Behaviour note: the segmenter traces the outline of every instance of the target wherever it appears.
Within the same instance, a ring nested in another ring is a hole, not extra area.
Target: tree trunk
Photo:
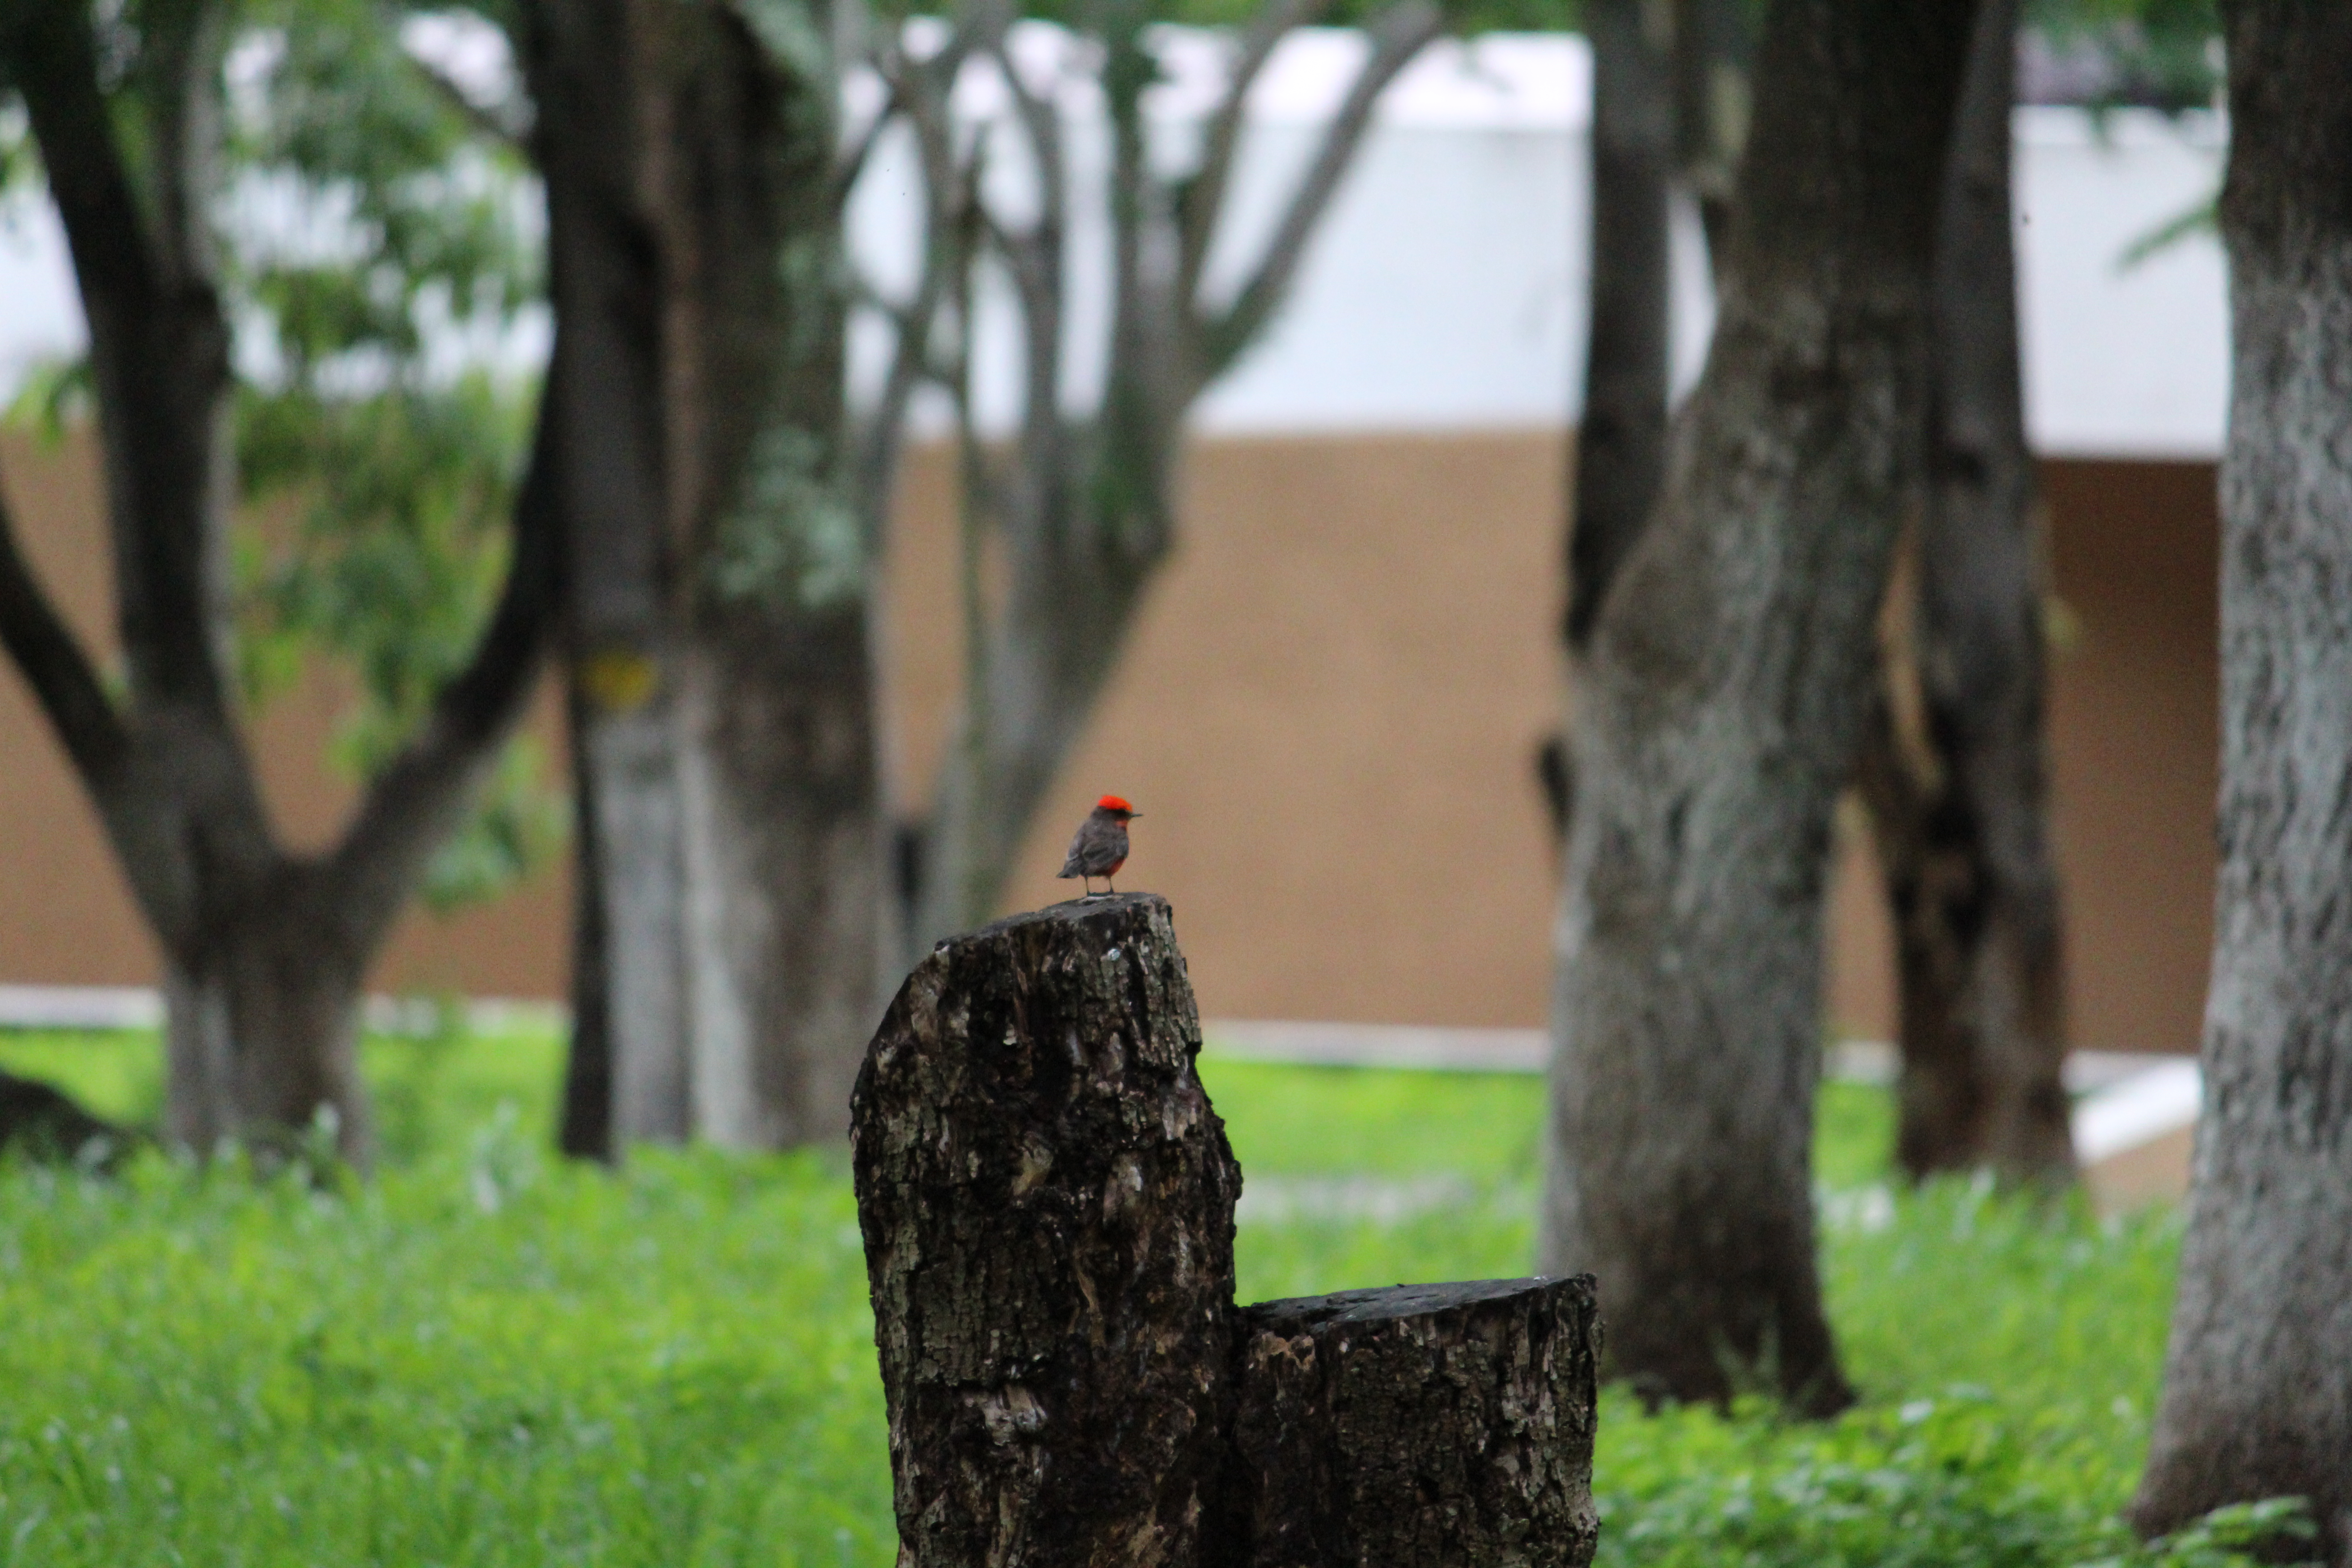
[[[850,1092],[875,1016],[882,886],[873,710],[862,600],[825,616],[800,616],[782,625],[764,613],[711,617],[689,666],[688,814],[696,955],[694,1121],[699,1134],[731,1148],[776,1148],[846,1137]]]
[[[601,6],[540,7],[531,37],[561,311],[581,330],[555,367],[571,398],[572,607],[582,719],[584,889],[575,927],[575,1005],[582,1026],[569,1091],[567,1145],[586,1150],[699,1135],[733,1147],[767,1147],[840,1134],[857,1053],[877,1005],[880,850],[861,537],[839,489],[842,320],[831,78],[730,6],[709,4],[652,13],[616,1]]]
[[[913,1568],[1198,1563],[1202,1522],[1213,1508],[1220,1422],[1227,1401],[1226,1338],[1239,1170],[1193,1069],[1200,1027],[1167,904],[1154,895],[1122,895],[1017,916],[938,950],[908,977],[874,1038],[853,1100],[853,1156],[887,1409],[902,1563]]]
[[[363,1161],[372,1149],[371,1121],[357,1064],[358,1022],[364,966],[338,940],[334,887],[313,870],[291,867],[216,923],[198,951],[172,959],[166,975],[167,1136],[176,1145],[206,1152],[224,1141],[254,1143],[283,1152],[325,1118],[341,1152]]]
[[[616,1150],[634,1142],[681,1143],[692,1133],[691,1032],[685,854],[686,812],[672,692],[661,692],[631,708],[609,708],[593,714],[583,742],[596,816],[582,829],[593,834],[604,926],[597,950],[603,960],[604,1011],[611,1042],[612,1137]],[[675,658],[667,658],[659,679],[676,684]]]
[[[227,549],[231,375],[213,234],[223,11],[194,3],[145,15],[133,80],[101,64],[87,6],[19,6],[0,19],[0,68],[20,87],[70,248],[88,321],[126,680],[120,698],[107,688],[16,549],[8,519],[0,511],[0,635],[33,688],[83,782],[166,961],[170,1131],[183,1142],[205,1149],[225,1137],[278,1142],[301,1135],[322,1108],[333,1111],[345,1153],[364,1156],[368,1122],[353,1056],[359,985],[434,848],[457,826],[471,792],[509,734],[530,689],[551,618],[552,549],[544,425],[516,509],[514,558],[498,605],[466,667],[436,693],[423,723],[370,783],[341,839],[320,856],[289,856],[276,840],[229,695]]]
[[[1868,702],[1873,631],[1898,520],[1917,468],[1937,189],[1973,7],[1967,0],[1862,5],[1786,0],[1773,9],[1759,52],[1758,121],[1743,171],[1723,308],[1705,378],[1679,418],[1660,508],[1601,611],[1574,741],[1578,794],[1558,936],[1552,1137],[1542,1249],[1547,1272],[1596,1272],[1619,1369],[1656,1397],[1727,1400],[1738,1377],[1768,1377],[1805,1411],[1831,1411],[1849,1400],[1820,1302],[1809,1170],[1812,1098],[1818,1074],[1822,901],[1832,807],[1852,770]]]
[[[1606,591],[1654,507],[1664,464],[1669,360],[1668,195],[1674,169],[1675,128],[1670,40],[1644,31],[1662,13],[1654,0],[1592,0],[1584,19],[1593,55],[1594,108],[1591,146],[1591,216],[1590,328],[1582,418],[1577,434],[1565,638],[1572,659],[1585,653]]]
[[[613,1044],[604,950],[605,926],[602,899],[604,879],[596,856],[597,835],[587,829],[595,817],[594,776],[587,763],[583,743],[589,718],[587,695],[581,690],[576,660],[566,690],[573,794],[572,971],[569,978],[571,1036],[567,1053],[558,1141],[560,1150],[571,1157],[612,1163],[619,1153],[614,1139]]]
[[[2048,828],[2043,708],[2042,555],[2032,459],[2023,427],[2010,193],[2015,0],[1982,0],[1956,124],[1937,237],[1925,507],[1910,561],[1890,584],[1884,678],[1858,772],[1895,919],[1900,994],[1899,1163],[1912,1178],[1983,1166],[2018,1182],[2064,1184],[2074,1174],[2067,1100],[2061,1073],[2064,1053],[2058,879]]]
[[[1149,894],[1072,900],[943,943],[907,978],[870,1046],[853,1101],[853,1163],[887,1405],[901,1563],[914,1568],[1150,1563],[1169,1568],[1462,1568],[1490,1563],[1584,1568],[1597,1533],[1590,1492],[1598,1330],[1591,1278],[1423,1286],[1234,1308],[1234,1214],[1241,1175],[1193,1066],[1201,1044],[1196,1007],[1165,900]]]
[[[1674,97],[1677,159],[1683,179],[1697,202],[1707,244],[1710,268],[1719,290],[1725,279],[1731,241],[1733,200],[1753,114],[1751,14],[1755,8],[1746,0],[1672,0],[1675,37]]]
[[[2167,1531],[2219,1505],[2294,1493],[2309,1499],[2332,1563],[2352,1562],[2352,958],[2342,924],[2352,892],[2352,10],[2324,1],[2225,4],[2231,140],[2220,216],[2231,264],[2233,373],[2230,434],[2221,472],[2223,740],[2215,952],[2203,1049],[2206,1089],[2162,1400],[2133,1521],[2145,1532]]]
[[[1600,1529],[1590,1491],[1600,1330],[1591,1278],[1409,1286],[1262,1303],[1243,1310],[1236,1325],[1229,1539],[1244,1548],[1233,1561],[1248,1568],[1426,1568],[1511,1563],[1532,1568],[1582,1568],[1592,1557]]]

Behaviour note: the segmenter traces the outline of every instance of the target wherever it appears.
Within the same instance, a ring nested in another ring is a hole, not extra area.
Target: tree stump
[[[1199,1022],[1167,903],[1150,894],[1056,905],[943,943],[907,978],[872,1043],[852,1101],[853,1158],[887,1411],[903,1568],[1584,1568],[1598,1533],[1589,1493],[1598,1331],[1591,1277],[1410,1287],[1234,1307],[1233,1217],[1241,1174],[1195,1072]]]
[[[854,1165],[887,1407],[903,1568],[1194,1563],[1221,1447],[1239,1170],[1192,1068],[1201,1037],[1167,903],[1152,895],[1123,895],[1019,916],[941,945],[907,978],[872,1043],[852,1101]]]
[[[1591,1559],[1599,1528],[1590,1493],[1599,1336],[1591,1278],[1408,1286],[1259,1303],[1238,1313],[1230,1531],[1244,1545],[1239,1568],[1577,1568]]]
[[[123,1131],[88,1113],[68,1096],[45,1083],[0,1071],[0,1150],[17,1150],[36,1159],[58,1161],[79,1158],[91,1150],[110,1156],[120,1152],[130,1141]]]

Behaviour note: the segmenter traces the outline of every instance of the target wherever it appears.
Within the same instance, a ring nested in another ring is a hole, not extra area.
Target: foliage
[[[494,121],[401,45],[402,10],[370,0],[247,0],[230,8],[222,177],[215,209],[223,284],[236,333],[236,458],[244,515],[232,543],[237,671],[247,701],[263,704],[327,661],[354,689],[331,759],[350,777],[365,778],[386,763],[468,656],[505,580],[510,510],[536,395],[523,379],[491,367],[527,329],[541,291],[539,221],[527,167]],[[495,896],[551,854],[564,833],[564,801],[541,784],[545,763],[527,737],[511,742],[465,828],[436,854],[422,888],[427,905],[442,910]],[[7,417],[55,438],[93,409],[87,361],[37,365],[12,400]],[[0,187],[37,172],[19,106],[0,103]],[[136,52],[135,7],[112,47]],[[119,91],[140,91],[135,70]]]
[[[257,700],[288,686],[321,653],[352,676],[361,698],[336,741],[336,761],[362,777],[385,764],[467,658],[505,578],[510,510],[535,398],[480,361],[511,342],[541,294],[539,244],[527,167],[484,115],[402,47],[394,11],[369,0],[251,0],[233,65],[226,273],[240,326],[237,467],[250,510],[263,520],[238,541],[238,646],[246,691]],[[425,877],[425,901],[442,910],[497,894],[551,852],[562,832],[562,803],[538,784],[542,764],[526,739],[514,742],[466,829],[439,850]]]
[[[2105,82],[2093,107],[2148,106],[2170,111],[2210,106],[2221,86],[2220,29],[2216,0],[2027,0],[2026,20],[2061,50],[2086,50],[2098,58]]]
[[[386,1119],[387,1168],[368,1184],[257,1179],[234,1165],[205,1172],[146,1155],[117,1184],[24,1167],[0,1171],[0,1567],[147,1562],[886,1563],[891,1555],[887,1464],[853,1211],[839,1154],[758,1159],[643,1152],[622,1176],[541,1157],[561,1057],[552,1031],[469,1037],[445,1007],[438,1031],[369,1041],[365,1060]],[[1604,1565],[2239,1568],[2249,1542],[2305,1523],[2283,1504],[2230,1510],[2151,1551],[2134,1544],[2116,1520],[2146,1448],[2179,1233],[2168,1213],[2104,1224],[2079,1208],[2041,1209],[1960,1182],[1906,1195],[1883,1186],[1891,1116],[1881,1090],[1830,1085],[1820,1119],[1826,1289],[1865,1404],[1833,1425],[1790,1424],[1767,1404],[1651,1414],[1614,1391],[1605,1400],[1597,1470]],[[1205,1059],[1208,1082],[1257,1198],[1339,1177],[1422,1197],[1393,1213],[1244,1210],[1238,1238],[1244,1298],[1523,1270],[1530,1242],[1542,1086],[1531,1078],[1301,1068]],[[0,1065],[63,1079],[109,1114],[135,1116],[161,1092],[152,1037],[0,1035]]]

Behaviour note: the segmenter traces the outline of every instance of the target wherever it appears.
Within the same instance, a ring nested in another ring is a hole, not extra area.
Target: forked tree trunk
[[[1678,419],[1660,508],[1602,609],[1574,737],[1578,792],[1558,936],[1551,1150],[1541,1250],[1547,1272],[1594,1271],[1619,1369],[1654,1396],[1723,1400],[1744,1377],[1768,1379],[1805,1411],[1831,1411],[1849,1400],[1820,1300],[1809,1163],[1819,1044],[1822,900],[1832,807],[1853,768],[1870,690],[1873,629],[1901,512],[1917,464],[1936,197],[1973,5],[1967,0],[1784,0],[1772,10],[1759,56],[1757,122],[1741,178],[1724,300],[1706,376]]]
[[[1577,435],[1568,540],[1568,604],[1563,625],[1570,702],[1602,603],[1618,570],[1650,519],[1664,476],[1671,370],[1670,200],[1677,177],[1700,201],[1713,264],[1723,260],[1731,185],[1746,135],[1747,27],[1732,0],[1596,0],[1586,7],[1584,24],[1593,58],[1594,109],[1591,140],[1591,234],[1589,335],[1582,413]],[[1540,745],[1536,766],[1555,833],[1564,847],[1575,789],[1565,726]]]
[[[224,12],[201,2],[145,12],[133,81],[100,56],[88,6],[17,6],[0,13],[0,68],[20,89],[67,235],[88,321],[126,680],[111,692],[16,549],[9,521],[0,510],[0,637],[35,691],[94,805],[167,963],[168,1127],[177,1142],[205,1151],[223,1139],[283,1143],[331,1110],[346,1154],[367,1153],[366,1104],[353,1058],[358,988],[433,850],[458,826],[474,788],[521,714],[552,619],[552,529],[545,420],[515,510],[514,558],[498,605],[464,669],[438,691],[422,724],[369,784],[339,841],[318,856],[289,855],[276,840],[229,695],[227,561],[229,349],[212,242]]]
[[[2221,1504],[2295,1493],[2310,1500],[2331,1563],[2352,1562],[2352,950],[2344,924],[2352,892],[2352,10],[2326,0],[2268,4],[2225,4],[2231,145],[2219,216],[2231,265],[2233,376],[2230,432],[2221,474],[2223,745],[2215,951],[2202,1055],[2206,1087],[2161,1405],[2133,1521],[2146,1533],[2167,1531]]]
[[[356,1036],[363,969],[334,948],[332,921],[322,920],[297,878],[288,877],[240,920],[217,929],[197,956],[198,967],[173,961],[166,975],[167,1137],[175,1145],[206,1152],[224,1141],[278,1142],[299,1135],[324,1112],[342,1147],[362,1152],[371,1147],[371,1131],[357,1068]]]
[[[2065,1048],[2058,878],[2050,837],[2043,713],[2043,563],[2038,500],[2023,423],[2010,196],[2016,0],[1982,0],[1945,180],[1937,247],[1925,505],[1914,552],[1890,585],[1884,678],[1858,773],[1894,917],[1900,999],[1899,1163],[1912,1178],[1984,1166],[2017,1182],[2063,1185],[2074,1174],[2068,1104],[2061,1075]]]

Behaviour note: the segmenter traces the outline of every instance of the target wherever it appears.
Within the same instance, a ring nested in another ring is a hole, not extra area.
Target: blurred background
[[[1557,859],[1530,759],[1558,717],[1559,535],[1585,331],[1590,57],[1578,35],[1490,34],[1427,49],[1381,100],[1362,152],[1268,337],[1202,401],[1185,457],[1181,543],[1018,864],[1005,908],[1054,901],[1063,839],[1097,793],[1123,792],[1146,811],[1128,878],[1173,900],[1204,1008],[1219,1017],[1536,1029],[1546,1017]],[[2211,116],[2050,102],[2082,85],[2029,51],[2014,128],[2028,432],[2042,461],[2053,574],[2054,824],[2067,898],[2071,1039],[2086,1049],[2187,1053],[2196,1047],[2210,949],[2216,739],[2214,482],[2227,387],[2221,257],[2210,231],[2193,230],[2147,254],[2146,243],[2216,189],[2225,139]],[[155,983],[156,956],[80,788],[20,682],[0,692],[0,984],[137,987]],[[899,774],[919,794],[944,746],[962,672],[956,602],[954,466],[941,411],[918,405],[889,547],[886,704]],[[552,856],[497,900],[445,914],[415,910],[373,973],[372,990],[552,1000],[564,994],[570,902],[565,857]],[[82,636],[106,648],[108,562],[93,442],[79,428],[52,442],[19,428],[0,435],[0,466],[27,551]],[[1358,34],[1313,28],[1288,38],[1254,92],[1231,224],[1248,241],[1336,107],[1364,47]],[[14,396],[33,365],[77,349],[81,330],[63,241],[45,198],[20,192],[0,230],[0,392]],[[324,843],[355,793],[329,744],[351,693],[315,673],[260,714],[255,745],[271,804],[295,843]],[[1884,1041],[1894,1029],[1889,939],[1866,834],[1847,823],[1835,887],[1831,1016],[1844,1036]],[[907,272],[918,235],[902,163],[885,146],[866,169],[850,214],[854,249],[877,278]],[[1713,305],[1696,208],[1675,224],[1675,358],[1679,393],[1703,363]],[[982,331],[982,401],[1014,374],[1012,344]],[[478,69],[503,69],[494,39],[433,39]],[[545,756],[564,754],[552,689],[532,721]],[[877,379],[879,346],[854,337],[853,388]]]

